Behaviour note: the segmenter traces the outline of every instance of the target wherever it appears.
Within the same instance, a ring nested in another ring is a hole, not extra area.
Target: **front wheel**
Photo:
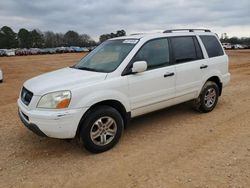
[[[219,95],[219,89],[218,85],[214,82],[210,81],[207,81],[203,87],[201,92],[199,96],[194,102],[194,106],[197,111],[205,113],[212,111],[215,107],[218,101]]]
[[[120,138],[122,134],[124,127],[123,119],[122,118],[119,112],[115,109],[109,106],[99,106],[92,109],[88,112],[86,117],[81,126],[80,133],[80,141],[88,151],[95,153],[98,153],[106,151],[110,149],[115,145],[116,145]]]

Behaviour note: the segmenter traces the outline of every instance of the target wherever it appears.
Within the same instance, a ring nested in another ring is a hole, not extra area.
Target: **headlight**
[[[71,92],[69,91],[59,91],[57,92],[49,93],[41,97],[40,101],[38,103],[37,108],[57,109],[67,108],[69,106],[71,98]]]

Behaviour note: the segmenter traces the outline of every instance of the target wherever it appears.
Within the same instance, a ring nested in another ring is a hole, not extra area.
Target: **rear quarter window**
[[[204,45],[208,55],[210,58],[224,55],[224,53],[222,48],[218,40],[215,36],[199,36],[201,39]]]

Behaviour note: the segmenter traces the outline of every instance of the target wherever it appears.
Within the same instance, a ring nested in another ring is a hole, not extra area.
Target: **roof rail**
[[[169,29],[171,30],[166,30],[162,33],[172,33],[174,31],[186,31],[191,32],[198,31],[211,32],[211,30],[207,29]]]
[[[131,36],[136,35],[141,35],[146,33],[133,33],[129,35]]]

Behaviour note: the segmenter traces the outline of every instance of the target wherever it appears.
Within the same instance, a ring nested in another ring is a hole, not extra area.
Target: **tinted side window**
[[[175,62],[178,63],[186,62],[196,60],[201,58],[202,57],[198,58],[197,55],[196,50],[194,42],[193,37],[174,37],[172,38],[171,39],[171,43],[174,56]]]
[[[209,57],[214,57],[224,55],[224,53],[221,46],[219,42],[215,36],[200,36],[201,39],[205,47]]]
[[[148,65],[148,70],[169,65],[170,63],[169,52],[168,39],[164,38],[165,39],[158,39],[147,42],[139,51],[135,56],[133,59],[133,62],[138,61],[146,61]]]

